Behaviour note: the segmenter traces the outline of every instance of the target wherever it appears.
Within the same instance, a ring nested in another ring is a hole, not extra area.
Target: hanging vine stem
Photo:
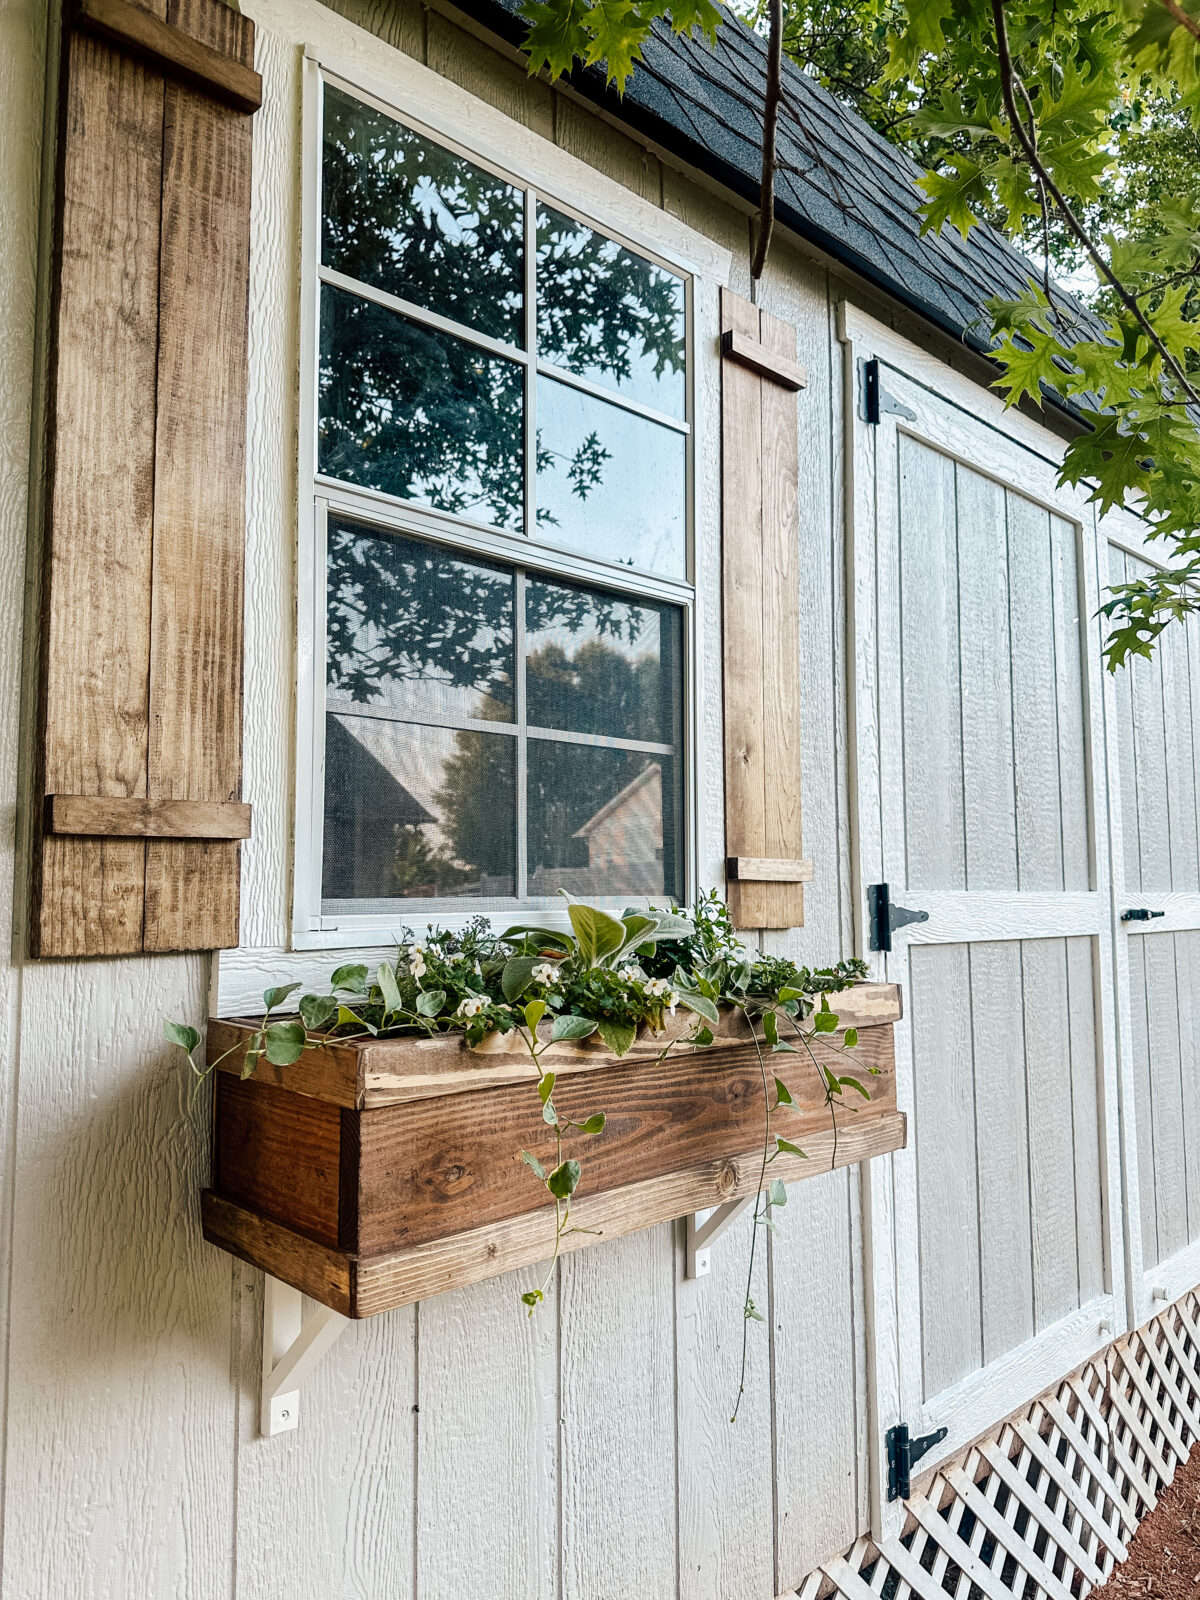
[[[763,133],[759,220],[751,276],[756,283],[762,276],[773,231],[775,216],[774,192],[775,182],[778,115],[782,92],[783,21],[783,0],[768,0],[769,28],[766,82],[763,109]]]
[[[1184,394],[1193,404],[1200,405],[1200,394],[1189,381],[1183,369],[1162,340],[1139,304],[1137,298],[1117,276],[1078,218],[1042,160],[1020,116],[1016,96],[1017,89],[1025,90],[1012,59],[1003,8],[1005,0],[990,0],[997,44],[997,54],[1002,92],[1009,123],[1035,176],[1054,201],[1070,230],[1096,268],[1137,322]]]

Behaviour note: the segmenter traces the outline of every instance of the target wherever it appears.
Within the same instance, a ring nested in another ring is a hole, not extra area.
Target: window
[[[324,930],[428,909],[511,912],[518,903],[553,903],[558,888],[605,901],[686,895],[685,734],[690,629],[688,279],[580,220],[534,188],[506,177],[327,80],[321,88],[321,179],[315,446],[316,547],[313,748],[323,774],[312,797],[307,928]]]

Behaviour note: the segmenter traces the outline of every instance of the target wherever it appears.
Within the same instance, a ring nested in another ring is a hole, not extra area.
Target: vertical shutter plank
[[[801,853],[799,626],[798,434],[796,391],[773,376],[773,368],[726,358],[722,368],[724,690],[727,857],[745,859],[799,860]],[[741,928],[786,928],[803,923],[803,887],[797,881],[754,881],[740,874],[726,885],[733,924]],[[779,371],[794,368],[795,330],[726,290],[722,292],[722,331],[745,336],[757,346],[784,358]]]
[[[70,40],[67,71],[57,328],[54,362],[54,430],[45,577],[46,646],[43,662],[43,791],[142,797],[146,795],[151,523],[153,515],[157,286],[163,80],[99,41],[76,34]],[[67,956],[135,951],[141,947],[145,845],[140,841],[46,838],[37,861],[38,897],[32,935],[35,953]],[[74,558],[81,543],[90,551],[86,563]],[[103,440],[104,463],[96,461],[97,440]]]
[[[152,798],[226,801],[240,799],[246,364],[251,136],[250,119],[179,83],[167,82],[165,102],[157,457],[155,500],[148,790]],[[154,840],[147,845],[145,949],[207,949],[237,944],[240,852],[237,842]],[[203,41],[252,65],[253,39],[243,20],[223,5],[173,0],[169,19]]]
[[[760,468],[762,403],[762,379],[749,368],[727,361],[722,366],[722,459],[723,511],[722,526],[726,812],[726,852],[733,856],[767,855],[766,849],[750,848],[766,836],[766,798],[761,769],[764,736],[762,571],[763,563],[763,486]],[[734,925],[756,927],[766,903],[765,885],[733,881],[726,886]],[[758,311],[729,290],[721,290],[722,326],[758,339]]]
[[[762,383],[763,602],[764,760],[766,856],[798,859],[802,857],[801,805],[799,585],[798,428],[796,392],[770,380]],[[761,926],[786,927],[803,925],[804,885],[797,883],[765,885],[770,903],[769,917]],[[796,329],[764,312],[761,316],[760,341],[766,349],[794,360],[796,353]]]

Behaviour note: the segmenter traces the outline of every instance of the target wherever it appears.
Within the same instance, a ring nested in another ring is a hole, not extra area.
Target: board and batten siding
[[[866,1526],[866,1377],[858,1181],[845,1171],[797,1187],[753,1289],[771,1320],[752,1334],[749,1391],[736,1427],[727,1422],[737,1373],[748,1220],[720,1243],[708,1279],[684,1282],[679,1227],[663,1226],[568,1258],[546,1314],[526,1320],[514,1278],[483,1284],[354,1326],[305,1386],[300,1430],[267,1442],[256,1434],[262,1279],[200,1241],[196,1199],[208,1165],[205,1113],[188,1114],[186,1077],[160,1037],[164,1014],[202,1023],[211,997],[206,956],[132,958],[88,964],[20,964],[5,951],[0,960],[3,1307],[4,1596],[236,1597],[506,1594],[600,1600],[626,1593],[770,1600]],[[495,106],[532,140],[547,140],[594,171],[593,184],[710,239],[734,289],[748,291],[750,221],[439,16],[416,6],[338,0],[335,8],[383,37],[369,37],[313,1],[250,0],[265,102],[255,122],[248,469],[245,793],[255,806],[255,832],[244,853],[242,938],[269,976],[287,935],[293,782],[300,101],[304,43],[330,42],[343,65],[386,83],[400,51]],[[782,243],[761,296],[767,309],[795,324],[811,387],[800,403],[804,849],[818,863],[804,930],[770,936],[772,946],[821,963],[850,949],[840,622],[841,364],[826,273]],[[21,692],[20,587],[27,533],[45,62],[56,50],[40,0],[9,0],[1,11],[0,338],[7,379],[0,408],[0,797],[5,813],[0,913],[10,914]],[[700,495],[700,586],[718,593],[717,495]],[[720,377],[715,357],[698,364],[703,406],[715,418]],[[721,816],[720,761],[701,774],[701,810]],[[702,644],[706,683],[719,686],[720,634],[709,625]],[[719,750],[719,693],[701,708],[706,747]],[[701,281],[699,317],[715,328],[718,276]],[[719,875],[719,827],[709,836],[703,878]]]

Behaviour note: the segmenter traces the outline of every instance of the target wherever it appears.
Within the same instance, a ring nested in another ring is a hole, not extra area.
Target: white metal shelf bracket
[[[260,1433],[269,1437],[298,1427],[300,1387],[351,1320],[326,1306],[318,1306],[305,1322],[302,1318],[302,1292],[266,1274],[265,1278],[263,1317],[262,1377]]]
[[[755,1196],[751,1195],[726,1202],[719,1206],[689,1214],[686,1221],[685,1277],[697,1278],[710,1272],[710,1247],[723,1234],[737,1217],[753,1204]]]

